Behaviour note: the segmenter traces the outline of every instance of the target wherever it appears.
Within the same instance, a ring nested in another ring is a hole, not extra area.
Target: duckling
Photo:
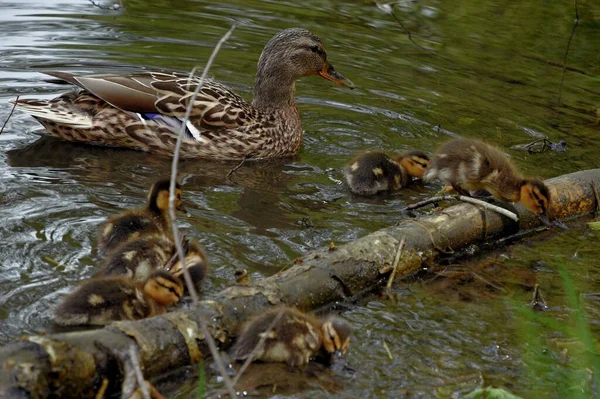
[[[344,354],[350,343],[351,327],[348,322],[336,316],[330,316],[320,319],[301,312],[296,309],[288,307],[276,307],[261,314],[247,322],[243,327],[240,335],[231,350],[232,357],[236,360],[244,360],[248,358],[262,337],[266,337],[264,344],[256,353],[253,360],[268,362],[283,362],[293,367],[307,364],[311,358],[322,353],[330,356]],[[273,327],[269,328],[281,312],[281,317]]]
[[[171,239],[163,234],[146,234],[141,237],[125,242],[110,252],[106,258],[102,268],[95,277],[120,276],[129,278],[136,282],[143,283],[156,270],[164,268],[175,253],[175,247]]]
[[[151,274],[145,282],[140,284],[123,277],[112,277],[92,279],[83,283],[73,293],[69,294],[55,310],[53,319],[54,323],[61,326],[90,325],[101,326],[120,320],[137,320],[165,313],[167,308],[177,303],[183,294],[183,289],[180,280],[165,270],[158,270]]]
[[[429,157],[422,151],[415,150],[398,155],[392,158],[385,153],[380,151],[370,151],[360,154],[351,160],[345,167],[343,171],[348,185],[352,192],[359,195],[370,196],[374,195],[382,191],[393,191],[407,186],[412,181],[412,177],[418,178],[422,178],[429,165],[430,161]]]
[[[185,262],[193,284],[196,289],[200,289],[201,284],[204,280],[206,276],[208,267],[208,261],[205,253],[196,241],[185,240],[184,244]],[[174,275],[174,276],[179,278],[183,286],[187,289],[183,273],[184,273],[183,266],[178,257],[175,249],[174,248],[173,257],[164,268]]]
[[[155,233],[161,233],[170,236],[170,219],[168,215],[168,204],[170,181],[169,179],[162,179],[155,182],[150,189],[146,206],[140,209],[130,210],[110,218],[104,223],[100,227],[97,243],[98,249],[101,254],[106,253],[113,250],[121,244],[144,234]],[[175,205],[178,210],[185,211],[181,201],[182,190],[179,184],[176,184],[175,193],[176,198]]]
[[[470,196],[471,191],[485,191],[500,200],[512,202],[520,202],[531,211],[539,215],[543,223],[549,227],[550,223],[547,213],[551,199],[549,190],[543,182],[534,178],[523,178],[507,156],[498,149],[479,140],[465,139],[457,139],[444,144],[436,151],[431,165],[424,176],[424,181],[431,181],[437,178],[444,184],[449,185],[460,194]]]

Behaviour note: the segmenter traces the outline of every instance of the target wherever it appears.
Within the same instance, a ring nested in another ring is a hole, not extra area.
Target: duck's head
[[[350,342],[350,337],[352,333],[352,329],[349,323],[345,320],[336,316],[329,316],[322,322],[323,346],[326,351],[331,354],[342,355],[346,352]]]
[[[143,289],[146,294],[163,306],[171,306],[177,303],[183,295],[184,288],[180,280],[172,274],[164,270],[158,270],[151,274],[144,284]]]
[[[338,84],[354,88],[353,83],[337,72],[327,58],[327,53],[321,40],[309,31],[301,28],[290,28],[279,32],[267,43],[259,59],[255,87],[255,103],[265,101],[261,96],[268,95],[268,91],[287,95],[289,91],[293,92],[295,80],[304,76],[317,75]]]
[[[427,154],[421,151],[416,150],[407,153],[401,154],[396,160],[405,170],[409,176],[415,177],[421,179],[429,166],[431,161]]]
[[[550,193],[548,187],[541,181],[537,179],[524,179],[520,188],[520,202],[531,211],[539,215],[544,225],[549,227],[551,224],[548,215],[548,211],[550,200]]]
[[[170,179],[162,179],[155,182],[151,188],[148,197],[148,205],[151,210],[157,213],[165,214],[168,210],[169,204],[169,199]],[[175,205],[176,209],[185,212],[186,210],[182,203],[182,189],[178,182],[175,186]]]

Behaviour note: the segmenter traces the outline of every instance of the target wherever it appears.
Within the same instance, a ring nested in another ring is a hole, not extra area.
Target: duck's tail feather
[[[94,125],[91,115],[74,107],[67,107],[54,100],[20,99],[12,102],[15,103],[17,108],[37,118],[54,122],[68,125],[74,128],[90,128]]]

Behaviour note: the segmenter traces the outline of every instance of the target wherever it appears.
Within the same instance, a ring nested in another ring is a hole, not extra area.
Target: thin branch
[[[401,254],[406,242],[405,238],[402,238],[401,242],[399,244],[393,265],[392,273],[391,273],[386,286],[386,290],[390,290],[396,275],[398,266],[400,262],[400,260]]]
[[[559,106],[561,105],[562,93],[567,65],[567,59],[570,47],[570,45],[576,29],[580,21],[578,9],[578,0],[574,0],[575,18],[574,24],[571,31],[566,47],[563,61],[561,81],[559,89],[559,95],[558,102]]]
[[[134,369],[137,379],[139,388],[140,388],[142,395],[144,399],[150,399],[150,392],[148,391],[143,374],[141,370],[134,345],[131,345],[129,349],[129,353],[131,364]]]
[[[227,179],[229,179],[231,175],[241,167],[249,157],[247,154],[242,160],[240,163],[239,163],[227,173],[226,178]]]
[[[174,241],[180,261],[183,267],[183,273],[185,282],[195,307],[199,305],[199,300],[193,283],[185,261],[185,256],[176,222],[175,205],[175,187],[182,140],[185,133],[194,102],[201,88],[204,84],[209,70],[213,62],[223,43],[228,39],[235,28],[234,24],[225,35],[219,40],[203,70],[200,80],[187,106],[186,112],[180,128],[175,148],[172,162],[170,188],[169,195],[169,213],[171,221]],[[228,375],[224,364],[214,340],[208,329],[207,322],[201,314],[200,321],[200,326],[216,365],[222,377],[228,392],[233,399],[238,397]]]
[[[14,101],[13,106],[8,116],[1,129],[0,130],[0,135],[2,134],[4,129],[12,115],[17,105],[18,99],[19,101],[19,97],[18,95]]]
[[[285,309],[281,309],[273,320],[263,334],[260,334],[261,337],[259,341],[245,361],[233,380],[233,385],[235,385],[243,374],[258,352],[258,351],[262,349],[266,340],[269,335],[268,332],[275,327],[283,315]]]
[[[437,56],[443,59],[445,59],[444,57],[424,47],[419,44],[414,40],[410,31],[406,28],[402,22],[394,12],[394,7],[399,3],[395,2],[393,3],[387,3],[383,4],[379,3],[376,3],[377,7],[386,13],[390,14],[396,21],[400,26],[405,33],[406,33],[407,37],[412,44],[429,54]]]
[[[116,4],[116,3],[111,6],[105,6],[101,4],[94,0],[89,0],[92,5],[100,9],[105,10],[116,10],[124,8],[122,0],[119,0],[119,4]]]
[[[402,209],[402,211],[408,211],[420,208],[424,206],[442,201],[460,201],[467,202],[472,204],[481,206],[489,210],[496,212],[505,216],[517,222],[519,221],[518,216],[514,213],[510,211],[503,208],[478,199],[462,195],[445,195],[441,196],[436,196],[423,201],[418,202],[410,205]]]

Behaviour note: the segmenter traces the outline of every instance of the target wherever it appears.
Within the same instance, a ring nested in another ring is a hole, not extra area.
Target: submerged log
[[[407,220],[397,225],[383,229],[344,245],[313,251],[298,259],[289,269],[248,285],[234,285],[201,302],[201,307],[178,310],[165,315],[134,322],[116,322],[103,329],[28,337],[0,348],[0,398],[29,397],[34,398],[55,397],[95,397],[103,384],[109,383],[108,392],[119,390],[123,377],[123,364],[132,345],[138,350],[139,363],[146,377],[150,378],[182,366],[201,362],[209,352],[199,328],[199,318],[204,315],[214,338],[225,347],[242,321],[268,307],[283,303],[309,310],[347,300],[370,289],[379,288],[389,275],[400,241],[405,238],[406,244],[396,270],[395,278],[402,278],[434,263],[441,254],[458,250],[467,246],[508,236],[522,229],[531,229],[541,225],[540,219],[520,205],[505,205],[519,216],[519,223],[471,204],[462,203],[444,209],[430,216]],[[600,168],[557,177],[546,181],[552,194],[551,218],[562,219],[590,214],[598,209],[598,188],[600,184]]]

